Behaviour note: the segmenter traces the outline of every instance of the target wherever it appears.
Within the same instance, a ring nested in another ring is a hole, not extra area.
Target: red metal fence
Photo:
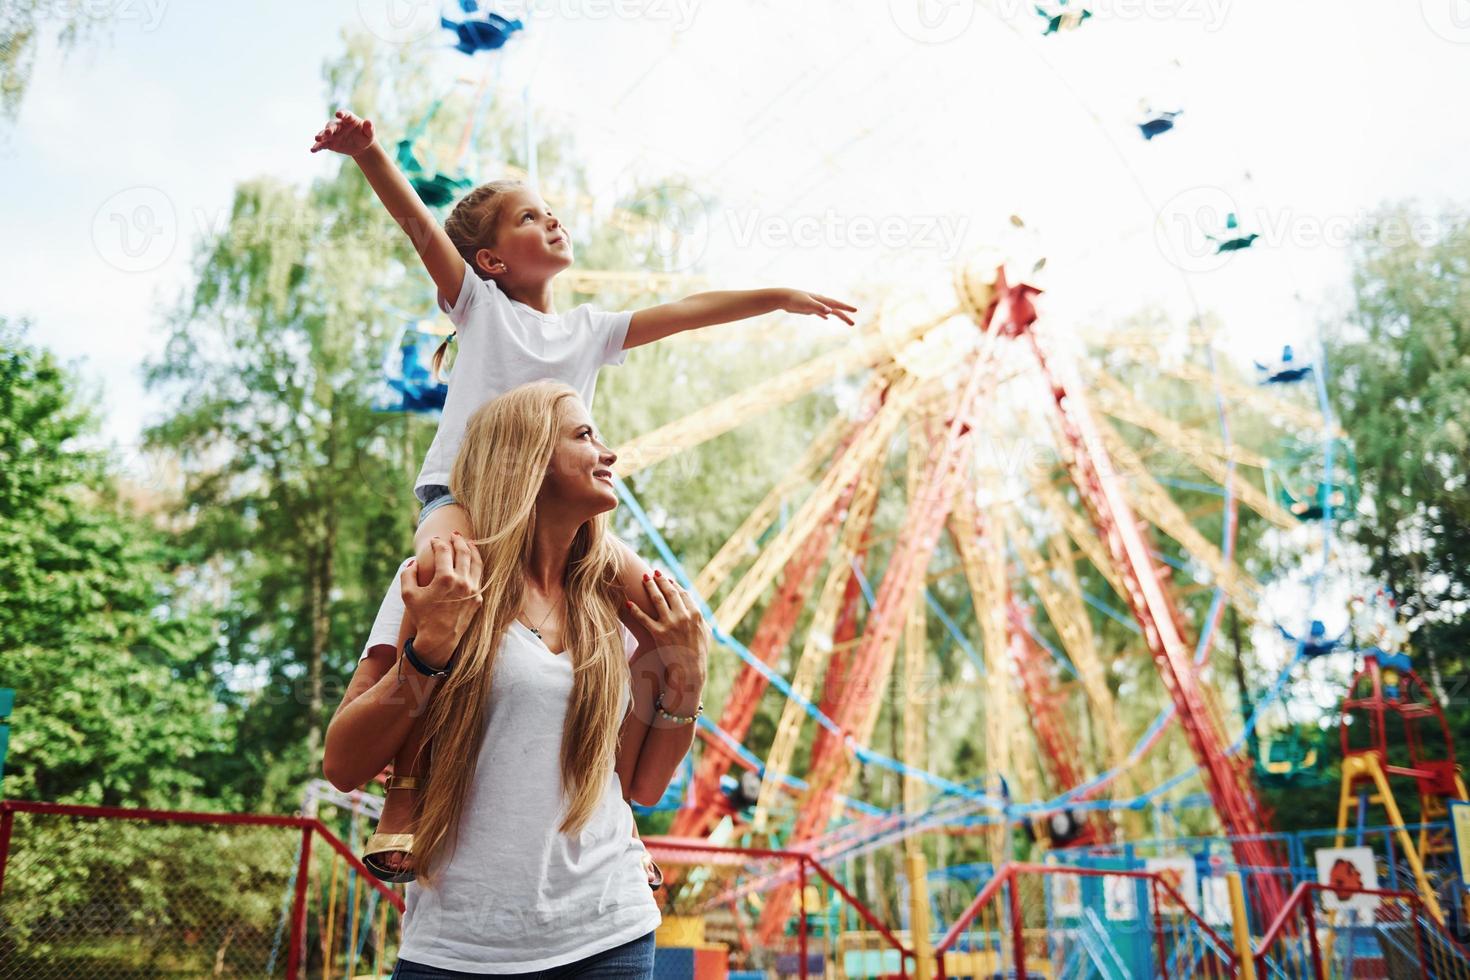
[[[303,977],[346,968],[387,970],[384,955],[395,946],[402,901],[396,892],[370,875],[350,849],[316,818],[179,812],[0,800],[0,978],[153,977]]]
[[[1398,891],[1338,890],[1310,883],[1299,885],[1242,963],[1226,928],[1208,923],[1161,872],[1024,864],[1004,865],[941,937],[915,936],[885,924],[819,863],[803,852],[714,846],[691,838],[646,838],[644,843],[675,886],[660,893],[666,919],[685,913],[728,933],[726,940],[734,967],[763,970],[770,977],[840,974],[910,976],[925,956],[935,977],[1086,975],[1185,977],[1238,977],[1249,966],[1259,978],[1421,977],[1470,979],[1470,952],[1428,913],[1417,894]],[[403,904],[398,892],[369,875],[349,847],[316,818],[195,813],[0,801],[0,977],[286,977],[386,975],[395,956]],[[746,915],[763,897],[788,884],[801,896],[794,934],[762,948]],[[869,931],[810,936],[807,915],[812,900],[847,907]]]
[[[1303,883],[1294,890],[1284,908],[1256,946],[1254,957],[1258,977],[1324,979],[1330,977],[1397,977],[1470,978],[1470,951],[1455,940],[1427,910],[1419,897],[1409,892],[1360,889],[1340,890],[1313,883]]]
[[[1238,963],[1232,943],[1199,917],[1169,881],[1156,872],[1091,869],[1032,864],[1006,865],[984,886],[935,947],[936,973],[940,980],[954,973],[953,951],[963,949],[971,955],[963,969],[971,977],[981,971],[1010,976],[1060,976],[1091,963],[1107,963],[1110,976],[1227,977],[1236,975]]]
[[[827,974],[827,965],[847,953],[829,940],[815,940],[808,927],[810,883],[826,886],[833,900],[846,903],[877,937],[876,949],[852,951],[870,956],[893,950],[895,974],[907,978],[915,951],[810,855],[797,851],[717,846],[695,838],[645,837],[644,846],[665,871],[671,895],[666,896],[665,916],[688,912],[715,919],[727,911],[735,927],[730,959],[735,967],[764,970],[768,975],[802,977]],[[752,923],[746,923],[740,905],[751,896],[770,895],[781,886],[795,884],[797,891],[796,935],[792,942],[762,946]]]

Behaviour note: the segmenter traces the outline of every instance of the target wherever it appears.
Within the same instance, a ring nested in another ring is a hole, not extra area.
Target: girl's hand
[[[830,315],[834,314],[849,325],[854,325],[854,321],[848,314],[857,311],[855,306],[820,295],[792,289],[782,291],[780,308],[789,313],[802,314],[816,314],[825,319]]]
[[[663,693],[665,710],[678,715],[692,714],[698,702],[706,679],[709,631],[694,602],[676,582],[656,571],[652,576],[645,576],[644,584],[656,615],[650,616],[632,602],[627,602],[628,612],[650,635],[664,675]]]
[[[315,142],[311,149],[313,153],[325,149],[351,156],[356,156],[369,148],[374,142],[374,133],[371,121],[356,117],[352,112],[338,111],[331,122],[315,136]]]
[[[483,603],[480,587],[483,564],[479,549],[456,531],[451,542],[437,536],[431,540],[435,561],[432,578],[427,586],[418,586],[416,562],[410,561],[400,574],[400,584],[407,614],[414,624],[414,652],[433,668],[442,668],[451,659],[460,639]]]

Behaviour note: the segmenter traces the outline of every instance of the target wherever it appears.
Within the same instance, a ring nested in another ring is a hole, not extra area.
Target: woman
[[[610,468],[616,456],[600,442],[576,391],[557,382],[540,382],[516,388],[475,412],[449,480],[452,491],[487,538],[436,542],[434,578],[421,588],[410,563],[399,574],[408,635],[397,651],[377,645],[364,657],[327,732],[323,771],[338,788],[354,788],[376,775],[397,752],[418,713],[426,710],[431,759],[415,825],[413,860],[418,879],[408,885],[400,960],[393,976],[404,980],[496,974],[643,977],[652,975],[653,931],[659,922],[626,798],[651,803],[663,793],[692,741],[706,670],[708,632],[689,597],[665,577],[649,573],[607,531],[607,514],[618,505]],[[638,641],[630,678],[619,615]]]

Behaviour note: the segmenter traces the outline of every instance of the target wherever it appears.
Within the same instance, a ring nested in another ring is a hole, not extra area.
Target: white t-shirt
[[[560,784],[561,736],[573,680],[570,652],[553,655],[529,629],[516,621],[504,634],[495,662],[491,696],[479,760],[458,828],[458,846],[441,866],[433,888],[408,884],[400,954],[403,959],[444,969],[478,973],[523,973],[565,965],[634,940],[656,929],[662,919],[643,870],[644,844],[632,834],[632,812],[622,797],[617,773],[611,771],[601,801],[585,828],[574,838],[558,831],[565,803]],[[395,645],[402,606],[400,595],[396,621],[387,597],[371,634]],[[396,580],[389,595],[400,594]],[[632,635],[624,628],[625,647]]]
[[[506,296],[492,280],[482,279],[467,263],[460,291],[452,307],[444,308],[457,330],[458,347],[438,428],[415,483],[416,495],[424,486],[446,484],[470,417],[483,403],[520,385],[543,379],[558,380],[576,388],[590,412],[600,367],[621,364],[627,358],[623,347],[632,313],[596,311],[587,303],[562,314],[545,314]]]

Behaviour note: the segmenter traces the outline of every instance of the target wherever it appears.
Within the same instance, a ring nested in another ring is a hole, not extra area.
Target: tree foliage
[[[72,802],[166,806],[239,804],[239,799],[215,784],[212,775],[233,750],[234,714],[215,700],[215,645],[210,610],[202,608],[187,583],[191,571],[169,536],[130,512],[119,500],[108,459],[79,445],[96,421],[71,378],[51,356],[27,343],[25,326],[0,319],[0,643],[5,650],[2,683],[18,692],[5,782],[8,796]]]

